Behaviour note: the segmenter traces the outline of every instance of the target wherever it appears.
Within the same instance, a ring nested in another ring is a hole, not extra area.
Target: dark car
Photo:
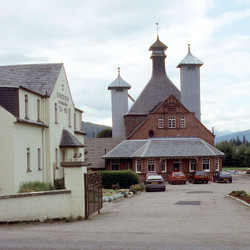
[[[199,182],[208,183],[209,177],[208,179],[208,175],[206,171],[193,171],[195,172],[191,172],[189,176],[189,182],[192,183],[190,182],[194,183]]]
[[[228,172],[222,171],[218,171],[220,172],[216,172],[213,176],[213,181],[215,182],[217,181],[218,183],[223,182],[228,182],[232,183],[232,175]]]
[[[147,192],[151,190],[160,190],[165,191],[166,189],[165,183],[161,175],[150,175],[147,178],[146,182],[145,180],[145,191]]]
[[[186,177],[184,173],[179,171],[180,172],[172,172],[171,176],[169,176],[168,180],[169,184],[186,184]]]

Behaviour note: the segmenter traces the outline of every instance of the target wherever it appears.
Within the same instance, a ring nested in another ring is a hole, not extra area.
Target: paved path
[[[224,196],[233,190],[245,190],[250,192],[250,177],[244,176],[236,176],[233,180],[233,184],[220,184],[216,183],[202,184],[172,185],[167,184],[167,192],[156,192],[142,193],[129,199],[125,199],[114,203],[106,203],[100,215],[96,215],[86,221],[82,221],[69,223],[61,223],[30,225],[20,225],[0,226],[0,249],[219,249],[250,249],[250,208],[243,205]]]

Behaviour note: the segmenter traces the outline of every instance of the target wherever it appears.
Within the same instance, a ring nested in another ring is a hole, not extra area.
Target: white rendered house
[[[0,66],[0,194],[8,194],[17,192],[21,183],[27,181],[41,181],[53,184],[53,180],[64,177],[63,169],[59,163],[63,161],[84,161],[84,133],[82,130],[82,111],[74,107],[74,105],[63,64],[36,64],[34,65],[22,65]]]

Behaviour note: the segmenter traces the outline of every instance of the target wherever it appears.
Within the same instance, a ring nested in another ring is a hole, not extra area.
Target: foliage
[[[43,182],[35,181],[32,181],[28,182],[24,182],[20,185],[19,189],[19,193],[34,192],[42,191],[46,191],[53,190],[53,186],[50,184],[45,183]]]
[[[246,191],[241,190],[239,191],[233,191],[228,195],[234,196],[232,197],[237,197],[239,199],[244,201],[249,204],[250,204],[250,194],[245,192]]]
[[[96,138],[105,138],[112,137],[112,129],[110,128],[106,128],[102,130],[97,134]]]
[[[58,190],[65,189],[65,183],[64,178],[59,178],[61,179],[58,178],[56,179],[55,180],[54,185],[54,189]]]
[[[132,185],[140,183],[139,182],[139,178],[137,174],[130,170],[112,171],[111,171],[106,170],[101,172],[102,174],[102,183],[104,188],[106,188],[110,189],[112,186],[112,184],[116,184],[119,183],[119,186],[122,188],[128,188]]]
[[[143,191],[145,188],[144,184],[142,183],[138,184],[137,184],[130,186],[130,192],[134,192],[132,193],[135,194],[140,191]]]
[[[237,139],[233,139],[229,141],[223,141],[221,142],[216,144],[216,147],[221,151],[225,153],[225,157],[223,159],[223,164],[224,166],[233,167],[250,167],[250,143],[246,140],[245,136],[243,136],[243,140],[241,141],[238,136]]]

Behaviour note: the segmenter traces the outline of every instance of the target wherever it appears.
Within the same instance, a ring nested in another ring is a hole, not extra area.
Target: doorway
[[[173,171],[180,171],[180,160],[178,159],[174,159],[173,164]]]

